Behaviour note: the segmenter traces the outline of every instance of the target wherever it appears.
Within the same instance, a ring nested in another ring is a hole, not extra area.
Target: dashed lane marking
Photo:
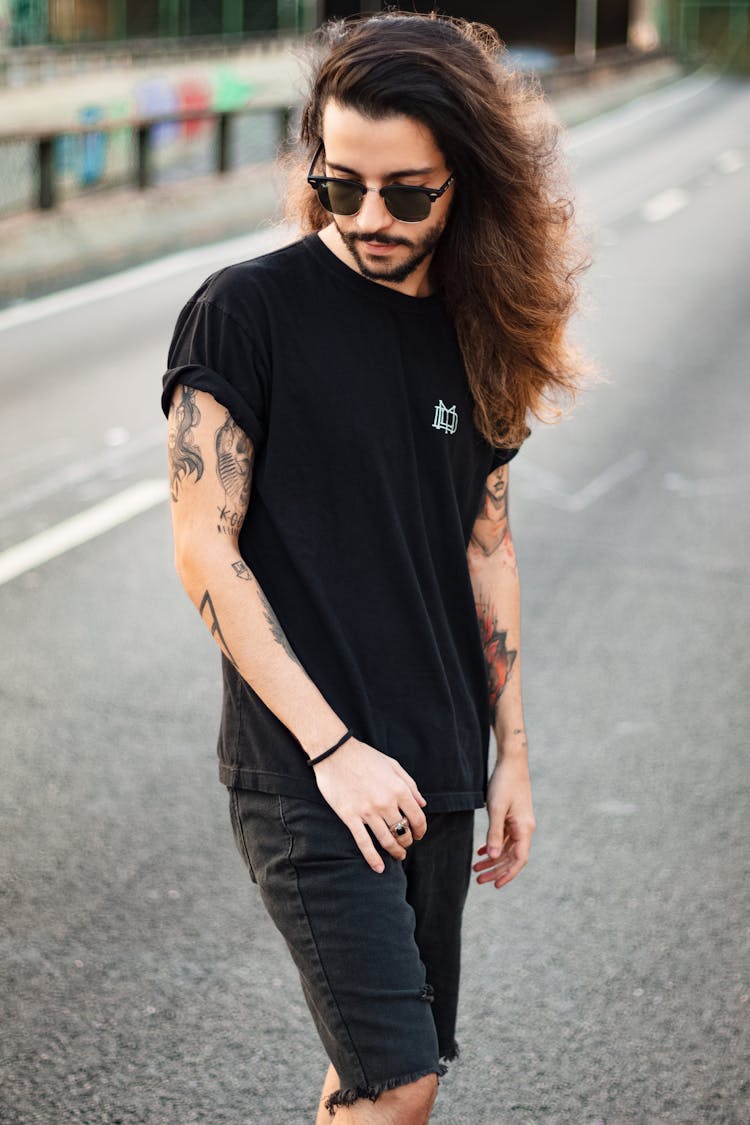
[[[715,165],[716,169],[723,174],[730,175],[736,173],[744,167],[745,163],[743,156],[737,149],[730,149],[723,152],[716,158]]]
[[[142,481],[128,489],[7,549],[0,554],[0,586],[60,555],[111,530],[121,524],[163,502],[168,496],[168,482],[162,479],[151,479]]]
[[[562,479],[556,474],[535,466],[525,459],[510,467],[513,478],[522,482],[524,494],[531,499],[540,500],[562,511],[576,513],[583,511],[624,481],[638,472],[646,464],[647,456],[645,450],[635,450],[629,454],[608,466],[582,488],[572,493],[568,492]]]
[[[672,187],[661,192],[644,203],[641,209],[641,216],[646,222],[653,223],[663,221],[685,208],[689,202],[689,197],[686,191],[681,188]]]

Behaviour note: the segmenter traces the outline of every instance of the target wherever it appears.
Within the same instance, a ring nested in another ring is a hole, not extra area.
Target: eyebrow
[[[427,168],[408,169],[404,169],[387,173],[382,179],[404,178],[429,175],[435,171],[435,167],[425,167]],[[361,174],[355,170],[343,165],[341,165],[326,159],[326,164],[331,168],[344,173],[358,179],[362,179]]]

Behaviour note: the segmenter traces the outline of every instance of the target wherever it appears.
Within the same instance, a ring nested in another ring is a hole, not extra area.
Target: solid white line
[[[136,455],[156,447],[166,442],[164,425],[152,428],[124,445],[106,448],[101,452],[58,469],[41,480],[14,494],[4,502],[0,502],[0,519],[4,519],[18,511],[22,511],[67,488],[82,484],[109,469],[120,466]]]
[[[685,208],[689,202],[689,195],[681,188],[674,187],[665,190],[645,202],[641,208],[641,216],[646,222],[653,223],[663,221]]]
[[[0,553],[0,586],[24,573],[108,531],[164,501],[168,495],[168,482],[161,479],[145,480],[118,494]]]
[[[664,90],[643,94],[627,104],[600,115],[590,121],[584,122],[570,130],[566,146],[568,150],[574,150],[593,141],[597,141],[623,128],[639,122],[653,115],[683,103],[702,93],[714,85],[718,80],[718,76],[703,76],[691,75],[670,86]]]
[[[258,231],[252,234],[177,253],[110,276],[0,310],[0,332],[68,311],[98,300],[120,295],[164,280],[192,269],[259,255],[292,240],[294,233],[291,227],[280,225],[271,229]]]

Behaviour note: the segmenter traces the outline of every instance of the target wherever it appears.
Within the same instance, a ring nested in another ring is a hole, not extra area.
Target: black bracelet
[[[316,757],[307,759],[307,765],[313,767],[331,755],[343,745],[348,740],[354,736],[352,730],[347,730],[343,736],[333,746]]]

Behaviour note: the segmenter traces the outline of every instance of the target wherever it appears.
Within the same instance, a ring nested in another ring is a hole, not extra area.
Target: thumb
[[[492,859],[498,859],[501,855],[503,850],[505,834],[505,820],[504,816],[490,816],[490,823],[487,835],[487,841],[486,846],[488,856]]]

